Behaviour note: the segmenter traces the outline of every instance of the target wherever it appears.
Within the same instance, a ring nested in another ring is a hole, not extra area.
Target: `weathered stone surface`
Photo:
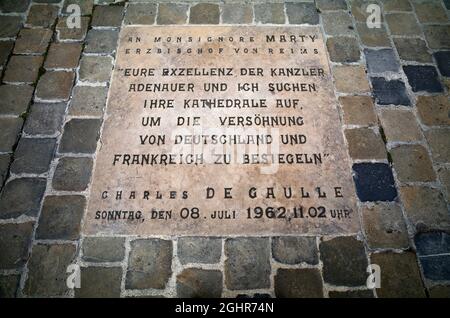
[[[19,34],[15,43],[14,50],[14,54],[44,54],[46,51],[52,36],[53,32],[49,29],[22,29]]]
[[[91,29],[88,33],[85,44],[84,53],[88,53],[109,54],[115,52],[117,45],[118,35],[118,31],[116,30]]]
[[[400,66],[392,49],[382,49],[378,50],[372,49],[365,49],[364,52],[366,59],[367,66],[370,73],[396,72],[400,71],[399,70]]]
[[[351,0],[350,2],[349,0],[350,11],[354,18],[356,22],[366,22],[368,17],[370,14],[367,10],[368,6],[371,4],[364,0]],[[383,22],[383,17],[381,17],[381,22]]]
[[[125,24],[147,24],[149,25],[154,24],[157,10],[157,5],[154,3],[130,3],[126,10],[126,14],[124,20]]]
[[[19,134],[23,124],[23,120],[20,118],[0,118],[0,127],[2,127],[2,134],[0,134],[0,152],[11,152],[12,148],[16,143]]]
[[[79,6],[81,10],[81,14],[82,16],[87,15],[91,15],[93,10],[94,0],[64,0],[64,6],[63,4],[62,14],[69,14],[68,10],[67,10],[69,5],[73,5],[74,4]]]
[[[255,4],[254,6],[255,22],[265,24],[269,23],[278,24],[285,24],[284,3],[263,3],[261,4]]]
[[[160,289],[164,289],[167,282],[172,272],[171,266],[172,258],[172,242],[167,240],[155,239],[139,239],[131,242],[131,249],[125,285],[127,289],[146,289],[151,288]]]
[[[4,38],[15,37],[19,31],[21,27],[23,18],[19,16],[3,16],[0,20],[0,38]]]
[[[450,26],[446,25],[424,25],[424,33],[429,46],[432,49],[450,49],[450,37],[447,36],[450,34]]]
[[[413,3],[418,20],[422,23],[433,23],[437,24],[442,23],[447,23],[449,19],[447,16],[445,9],[442,5],[440,1],[415,1]]]
[[[449,169],[442,168],[438,170],[439,178],[443,187],[444,194],[445,193],[447,193],[447,197],[449,197],[450,199],[450,169]]]
[[[123,260],[125,256],[125,239],[120,237],[86,237],[83,241],[83,260],[90,262],[119,262]]]
[[[367,27],[366,23],[356,23],[356,27],[362,43],[366,46],[371,47],[391,47],[390,42],[384,25],[381,25],[381,28],[373,28],[371,29]]]
[[[0,10],[5,13],[22,13],[26,11],[31,1],[32,0],[19,0],[11,1],[7,0],[3,0],[1,1],[0,2]]]
[[[354,179],[358,196],[361,202],[376,201],[392,201],[397,197],[397,193],[391,168],[387,164],[379,163],[360,163],[352,165],[355,173]]]
[[[20,275],[9,275],[7,276],[0,276],[0,298],[15,298],[16,296],[16,292],[19,286],[20,279]]]
[[[407,110],[393,109],[383,109],[380,113],[380,118],[384,133],[389,143],[390,142],[408,142],[417,141],[422,139],[422,135],[414,113]]]
[[[438,281],[446,281],[450,280],[450,255],[441,255],[421,257],[419,258],[424,274],[427,279]]]
[[[222,291],[222,273],[218,270],[206,270],[193,268],[189,268],[182,271],[177,277],[177,296],[183,298],[220,298]]]
[[[247,289],[268,288],[270,285],[270,253],[269,240],[266,238],[234,238],[232,239],[227,239],[225,243],[225,253],[226,257],[225,266],[225,280],[227,288],[231,290]]]
[[[222,249],[222,243],[221,239],[217,238],[199,237],[180,237],[178,240],[178,256],[182,264],[193,263],[217,263],[220,261]]]
[[[6,179],[10,163],[11,159],[11,156],[8,154],[2,154],[4,155],[0,155],[0,184],[2,185]]]
[[[44,4],[35,4],[32,5],[28,14],[28,17],[26,21],[26,24],[33,27],[38,27],[49,28],[53,26],[57,17],[59,8],[57,6]]]
[[[329,298],[374,298],[373,291],[369,290],[354,290],[352,291],[330,291],[329,294]]]
[[[357,286],[364,285],[367,277],[366,270],[368,263],[364,248],[363,243],[352,237],[339,237],[330,240],[321,242],[319,246],[321,259],[323,263],[323,277],[325,282],[335,285],[342,286]]]
[[[48,297],[49,296],[64,296],[68,295],[69,291],[66,284],[67,274],[67,268],[74,260],[76,253],[76,246],[71,244],[59,244],[55,245],[33,245],[31,257],[28,263],[28,277],[23,291],[25,295],[32,296]],[[83,275],[81,275],[82,281],[83,279]]]
[[[49,71],[44,74],[40,79],[37,86],[36,91],[36,98],[43,100],[47,100],[66,101],[70,98],[70,94],[73,83],[75,77],[75,73],[71,71]]]
[[[450,229],[450,218],[445,201],[442,194],[438,189],[422,186],[406,186],[400,187],[400,191],[406,214],[418,231],[435,230],[443,229],[442,230]]]
[[[426,45],[426,42],[421,39],[417,38],[394,38],[393,40],[397,49],[399,56],[402,60],[409,61],[414,61],[418,62],[427,63],[431,62],[431,56]]]
[[[67,26],[67,22],[68,18],[66,17],[61,17],[58,21],[56,28],[59,40],[65,40],[80,41],[84,39],[86,35],[89,24],[90,18],[88,17],[82,17],[80,18],[81,26],[80,28],[70,28]]]
[[[418,233],[414,238],[416,248],[418,256],[426,256],[440,254],[450,254],[450,235],[444,232],[440,232],[436,231],[437,232],[432,232]]]
[[[40,207],[40,203],[46,187],[46,180],[39,178],[21,178],[19,179],[14,179],[6,184],[0,196],[0,218],[3,219],[15,218],[22,215],[35,216],[38,214]]]
[[[12,56],[10,59],[5,72],[3,80],[6,82],[34,83],[38,77],[39,69],[41,66],[44,59],[43,56]]]
[[[13,49],[14,45],[14,41],[12,41],[6,40],[8,41],[0,41],[0,68],[4,66],[6,64],[7,60]]]
[[[289,3],[285,3],[286,9],[286,13],[290,24],[319,24],[319,15],[317,11],[316,7],[314,3],[291,3],[287,2]]]
[[[362,217],[364,229],[369,247],[373,249],[378,248],[405,248],[409,247],[408,233],[405,222],[404,222],[401,208],[396,204],[377,204],[372,206],[365,206],[362,210]]]
[[[385,17],[392,35],[401,35],[403,36],[420,35],[421,31],[419,26],[413,13],[391,13],[385,15]]]
[[[251,5],[245,4],[233,3],[228,4],[223,4],[221,7],[222,19],[222,23],[229,24],[247,24],[252,23],[253,19],[253,9]]]
[[[371,263],[379,265],[382,270],[382,281],[381,288],[376,291],[379,298],[402,298],[409,297],[422,298],[426,297],[424,288],[421,279],[416,257],[414,253],[410,252],[405,252],[400,254],[396,253],[377,253],[371,255]]]
[[[160,3],[158,9],[157,24],[161,25],[176,24],[182,24],[186,23],[187,19],[187,13],[189,6],[185,4],[171,3]]]
[[[443,92],[443,87],[439,80],[437,71],[434,66],[407,65],[402,67],[414,92],[418,92],[423,91],[431,93]]]
[[[83,56],[80,62],[79,79],[83,81],[94,83],[101,82],[108,82],[110,78],[112,67],[112,61],[111,57],[105,56]]]
[[[36,233],[36,238],[41,239],[48,239],[75,240],[79,238],[81,221],[86,203],[85,196],[47,196],[44,200],[42,211],[40,216],[39,223]]]
[[[436,177],[431,161],[425,148],[420,145],[401,145],[390,150],[393,160],[394,166],[398,179],[402,182],[429,182],[434,181]]]
[[[24,128],[24,132],[30,135],[53,135],[60,131],[62,125],[66,107],[65,103],[59,103],[45,104],[35,103],[30,107],[30,112],[27,118]]]
[[[323,298],[323,286],[321,276],[319,270],[315,269],[278,269],[275,278],[275,295],[279,298]]]
[[[64,132],[59,149],[59,152],[64,153],[94,153],[96,149],[97,145],[97,141],[99,137],[99,132],[101,124],[101,119],[77,119],[75,118],[66,123],[64,128]]]
[[[26,85],[0,85],[0,114],[5,115],[12,115],[19,116],[23,113],[27,111],[34,89],[32,86]]]
[[[336,89],[340,92],[345,93],[365,93],[370,91],[369,84],[367,80],[366,75],[364,68],[360,66],[347,65],[345,66],[335,66],[333,69],[334,76]]]
[[[65,157],[60,160],[56,168],[52,183],[52,185],[55,190],[68,191],[83,191],[87,189],[88,184],[90,180],[92,168],[93,163],[91,158],[77,158]]]
[[[431,150],[433,161],[441,163],[450,163],[450,128],[444,128],[440,129],[431,129],[425,132],[425,136],[429,144]]]
[[[339,98],[343,111],[343,115],[344,123],[348,125],[356,125],[369,126],[377,124],[377,117],[374,110],[374,105],[372,99],[368,96],[343,96]]]
[[[0,225],[0,270],[20,268],[27,260],[28,256],[28,251],[34,224],[33,222],[25,222],[27,223],[11,224],[4,224]]]
[[[332,10],[345,10],[347,9],[347,5],[345,1],[346,0],[316,0],[315,3],[316,1],[317,8],[321,10],[321,11]]]
[[[412,11],[412,7],[408,0],[382,0],[383,4],[383,9],[386,11]]]
[[[44,138],[21,138],[14,155],[14,160],[11,166],[11,172],[18,174],[22,173],[39,174],[46,173],[49,169],[50,163],[53,157],[56,146],[56,139]]]
[[[69,114],[75,116],[92,116],[101,117],[103,113],[103,110],[106,105],[106,101],[107,97],[108,89],[107,87],[77,86],[73,88],[72,97],[69,109]]]
[[[353,159],[386,159],[386,152],[384,143],[380,135],[372,129],[366,128],[356,128],[354,129],[349,129],[345,130],[345,134],[348,144],[349,151],[350,155]]]
[[[82,49],[82,45],[79,43],[52,43],[49,49],[47,58],[44,65],[46,69],[53,69],[57,68],[70,69],[77,68]]]
[[[94,8],[92,19],[92,26],[101,27],[118,27],[121,25],[123,13],[124,10],[123,6],[107,6],[101,5]]]
[[[220,19],[220,12],[218,4],[201,3],[195,5],[190,8],[190,14],[189,23],[194,24],[218,24]]]
[[[318,263],[318,254],[316,242],[316,237],[274,237],[272,240],[272,252],[273,258],[277,261],[281,263],[288,264],[299,264],[303,262],[314,265]]]
[[[387,80],[381,77],[371,77],[371,81],[373,88],[373,94],[378,104],[383,105],[399,105],[410,106],[411,104],[410,100],[407,94],[405,85],[402,81],[398,80]]]
[[[450,298],[450,286],[438,285],[430,288],[429,287],[429,292],[430,298]]]
[[[417,110],[421,120],[423,124],[430,126],[443,125],[450,125],[450,102],[447,96],[441,95],[436,96],[418,96],[416,104]]]
[[[122,275],[122,267],[81,267],[81,289],[75,289],[75,297],[80,298],[116,298],[120,297],[120,290]]]
[[[332,12],[326,12],[321,14],[322,18],[322,22],[324,30],[327,35],[352,35],[355,33],[353,25],[352,19],[348,12],[342,11],[334,11]]]
[[[334,62],[338,62],[345,63],[355,62],[359,61],[360,57],[360,53],[359,46],[355,37],[344,37],[338,36],[336,37],[332,37],[327,39],[327,43],[326,43],[328,51],[330,55],[330,60]]]
[[[435,52],[433,55],[436,60],[437,65],[440,72],[443,76],[450,77],[450,51],[441,51],[439,52]]]

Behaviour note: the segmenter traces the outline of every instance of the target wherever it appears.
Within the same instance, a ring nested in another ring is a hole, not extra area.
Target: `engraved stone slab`
[[[161,235],[253,235],[357,233],[358,225],[355,190],[351,176],[351,167],[344,140],[323,39],[318,27],[259,27],[228,26],[138,27],[128,26],[121,31],[117,58],[108,100],[100,148],[97,155],[84,230],[85,234]]]

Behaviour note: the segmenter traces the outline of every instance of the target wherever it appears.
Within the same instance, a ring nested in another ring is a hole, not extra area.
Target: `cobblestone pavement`
[[[450,1],[390,0],[356,1],[344,0],[288,1],[211,1],[207,3],[140,0],[115,3],[111,0],[0,0],[0,297],[137,297],[141,296],[186,297],[206,296],[217,297],[450,297],[450,105],[448,92],[450,87]],[[225,237],[87,237],[80,234],[97,147],[120,28],[129,24],[320,24],[325,35],[348,148],[352,161],[362,231],[355,236]],[[381,4],[383,21],[381,29],[367,29],[365,8],[369,2]],[[371,263],[380,265],[382,270],[381,288],[374,291],[366,289],[366,266]],[[81,289],[70,290],[66,285],[66,268],[71,262],[81,266]],[[80,4],[83,28],[74,30],[66,27],[68,4]]]

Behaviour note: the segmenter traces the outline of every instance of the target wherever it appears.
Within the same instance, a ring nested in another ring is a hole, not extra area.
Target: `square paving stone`
[[[339,37],[334,37],[328,38],[326,44],[328,51],[330,55],[330,60],[334,62],[338,62],[345,63],[355,62],[359,61],[360,57],[360,53],[359,46],[355,37],[343,37],[337,36]]]
[[[316,0],[315,3],[316,1],[317,8],[321,10],[321,11],[332,10],[347,10],[347,5],[345,1],[346,0]]]
[[[101,123],[101,119],[71,119],[65,126],[63,135],[59,149],[59,153],[94,153],[97,146],[97,142],[99,138],[99,134]]]
[[[409,96],[407,95],[405,83],[399,80],[387,80],[381,77],[371,77],[371,81],[373,88],[373,94],[376,100],[379,105],[396,105],[411,106],[411,102]]]
[[[383,6],[384,11],[412,11],[412,7],[408,0],[382,0]]]
[[[53,31],[49,29],[22,29],[19,34],[16,41],[14,48],[14,54],[44,54],[47,50],[50,41],[53,34]]]
[[[358,197],[362,202],[387,201],[393,201],[397,198],[397,193],[393,176],[392,171],[389,165],[382,163],[359,163],[353,165],[354,176],[354,180]]]
[[[66,104],[62,103],[43,104],[35,103],[31,106],[30,112],[27,118],[24,128],[24,133],[31,135],[53,135],[60,131],[63,121],[64,113],[65,115]]]
[[[22,173],[39,174],[45,173],[49,170],[50,164],[54,154],[56,146],[56,139],[42,138],[21,138],[14,155],[14,160],[11,166],[11,172],[18,174]]]
[[[436,61],[438,68],[440,72],[443,76],[450,77],[450,51],[441,51],[439,52],[435,52],[433,55]]]
[[[11,159],[11,155],[7,154],[3,154],[1,155],[0,156],[0,185],[3,185],[4,181],[5,181],[7,176],[10,163]]]
[[[110,80],[113,63],[112,58],[107,56],[83,56],[80,63],[79,78],[81,81],[95,83],[103,82],[107,82]]]
[[[70,95],[75,76],[75,73],[71,71],[48,71],[42,75],[38,83],[36,90],[36,98],[38,99],[48,101],[46,100],[67,101],[70,97]]]
[[[146,289],[150,288],[159,289],[164,289],[172,273],[171,265],[172,259],[172,241],[157,239],[139,239],[131,242],[131,249],[126,277],[126,281],[125,285],[127,289]]]
[[[364,52],[366,59],[367,66],[370,73],[399,72],[400,65],[392,49],[382,49],[378,50],[370,49],[365,49]]]
[[[17,140],[23,124],[22,118],[0,118],[0,127],[2,127],[2,132],[0,135],[0,152],[11,152]]]
[[[109,54],[115,52],[117,46],[118,36],[118,30],[107,30],[91,29],[88,33],[84,50],[84,53],[88,53]]]
[[[84,40],[88,29],[90,18],[88,17],[81,17],[80,21],[82,26],[79,28],[69,28],[67,24],[68,17],[60,17],[58,21],[56,28],[57,35],[59,40],[64,41],[66,40],[71,41],[80,41]]]
[[[438,281],[450,281],[450,255],[446,255],[432,256],[421,257],[419,258],[424,274],[427,279]]]
[[[0,20],[0,38],[12,38],[16,36],[20,29],[22,25],[22,19],[24,19],[20,16],[2,16]]]
[[[353,26],[353,22],[351,17],[348,12],[344,11],[334,11],[332,12],[328,12],[322,13],[322,22],[324,30],[327,35],[353,35],[355,32]]]
[[[276,24],[284,24],[285,22],[284,3],[263,3],[261,4],[255,4],[254,9],[255,19],[256,23],[269,24],[267,23]]]
[[[346,65],[344,66],[337,66],[333,67],[334,76],[336,89],[340,92],[345,93],[365,93],[370,91],[369,85],[364,68],[360,66],[350,65]]]
[[[393,160],[394,166],[398,179],[402,182],[430,182],[436,180],[436,176],[430,159],[428,153],[424,147],[420,145],[401,145],[390,150]]]
[[[450,235],[444,232],[427,232],[423,233],[419,233],[414,237],[414,241],[416,246],[417,254],[420,256],[426,256],[440,254],[450,254]]]
[[[340,237],[321,242],[319,246],[320,252],[320,257],[323,263],[323,277],[325,282],[337,286],[360,286],[365,285],[367,277],[366,269],[368,265],[363,243],[352,237]]]
[[[421,35],[422,32],[413,13],[392,13],[385,15],[388,26],[392,35],[400,35],[404,36]]]
[[[5,115],[12,115],[19,116],[27,111],[29,104],[31,100],[34,89],[32,86],[26,85],[0,85],[0,114]]]
[[[93,13],[92,20],[92,26],[99,27],[120,27],[121,25],[124,8],[123,6],[109,6],[101,5],[99,6],[95,6]]]
[[[187,13],[189,5],[185,4],[173,3],[160,3],[158,9],[157,24],[161,25],[180,24],[185,24],[187,20]]]
[[[450,34],[450,26],[446,25],[424,25],[424,33],[429,46],[432,49],[450,49],[450,37],[447,35]]]
[[[251,5],[245,4],[232,3],[228,4],[223,4],[221,7],[222,19],[222,23],[227,24],[248,24],[252,23],[253,19],[253,9]]]
[[[323,298],[323,285],[321,276],[319,270],[310,268],[312,269],[278,269],[275,278],[275,294],[277,298]]]
[[[381,284],[381,288],[376,290],[378,298],[404,298],[406,297],[421,298],[426,298],[424,287],[422,283],[416,257],[414,253],[410,252],[405,252],[403,253],[377,253],[371,255],[371,263],[379,265],[381,269],[382,280]]]
[[[427,47],[426,42],[421,39],[417,38],[394,38],[393,40],[397,49],[397,51],[401,59],[405,61],[413,61],[425,63],[431,62],[432,59]]]
[[[269,288],[270,284],[270,274],[271,270],[270,261],[270,251],[269,240],[266,238],[232,238],[225,241],[225,253],[226,257],[225,266],[225,280],[227,288],[231,290],[241,290],[264,288]]]
[[[408,218],[416,228],[417,231],[440,230],[450,230],[450,216],[448,212],[447,205],[442,194],[438,189],[422,186],[404,186],[400,188],[402,200],[404,204],[405,212]]]
[[[68,6],[70,5],[74,5],[74,4],[79,6],[81,10],[81,15],[83,16],[87,15],[91,15],[93,10],[94,0],[64,0],[64,6],[63,4],[62,14],[66,14],[70,16],[71,12],[68,12]]]
[[[39,4],[35,4],[31,6],[26,23],[28,25],[34,27],[39,27],[48,28],[52,27],[55,22],[58,15],[59,9],[56,5]]]
[[[189,24],[219,24],[220,18],[220,10],[218,4],[201,3],[195,5],[190,8],[190,13]]]
[[[0,224],[0,270],[20,268],[23,264],[24,265],[28,258],[28,253],[29,245],[31,241],[34,224],[33,222],[25,222],[27,223],[11,224]]]
[[[14,41],[0,41],[0,68],[6,64],[7,60],[13,49],[14,45]]]
[[[80,57],[82,49],[82,45],[79,43],[52,43],[49,49],[47,58],[44,65],[46,69],[54,69],[58,68],[67,69],[72,69],[77,68]]]
[[[436,23],[436,24],[448,22],[449,17],[448,19],[445,9],[442,5],[440,1],[413,1],[414,8],[419,21],[422,23]]]
[[[182,264],[195,263],[204,263],[208,264],[217,263],[220,261],[222,249],[222,242],[220,238],[194,237],[180,237],[178,240],[178,256]]]
[[[120,237],[85,237],[83,241],[83,254],[82,259],[88,262],[120,262],[124,259],[125,255],[125,239]]]
[[[44,60],[44,56],[15,56],[17,55],[11,57],[7,66],[4,76],[3,80],[6,82],[27,83],[33,83],[37,80],[40,68]]]
[[[356,128],[354,129],[349,129],[345,130],[345,135],[348,143],[349,153],[352,159],[386,159],[386,152],[384,143],[380,135],[372,129],[368,128]]]
[[[7,0],[1,0],[0,3],[0,11],[4,12],[5,13],[22,13],[26,11],[31,1],[32,0],[13,0],[15,1]]]
[[[430,146],[433,159],[435,162],[444,163],[450,163],[450,127],[445,129],[431,129],[425,132],[425,136]]]
[[[0,219],[16,218],[22,215],[35,216],[38,214],[40,208],[40,204],[46,188],[46,180],[42,178],[19,178],[8,182],[5,186],[0,196]]]
[[[437,71],[434,66],[407,65],[402,67],[414,92],[418,92],[422,91],[432,93],[441,92],[443,91],[443,87],[439,80]]]
[[[82,191],[86,190],[91,177],[93,163],[91,158],[82,158],[66,157],[61,159],[60,160],[56,168],[52,183],[52,185],[55,190],[66,191]]]
[[[442,168],[438,170],[439,178],[443,187],[443,191],[447,194],[447,197],[450,197],[450,169],[449,169]]]
[[[32,252],[28,265],[28,277],[23,291],[25,295],[32,296],[48,297],[51,296],[68,296],[70,291],[68,288],[66,283],[67,277],[67,267],[74,261],[76,254],[76,246],[71,244],[59,244],[55,245],[33,245]]]
[[[383,109],[380,113],[380,118],[384,133],[389,143],[390,142],[411,142],[421,140],[422,136],[420,128],[417,122],[416,117],[413,112],[407,110],[393,109]]]
[[[130,24],[143,25],[149,25],[154,24],[157,10],[157,5],[154,3],[130,3],[127,9],[126,14],[124,20],[125,24],[132,25]]]
[[[96,116],[101,117],[103,113],[103,110],[106,105],[106,100],[107,98],[108,88],[106,87],[77,86],[73,89],[73,94],[69,109],[69,114],[75,116]]]
[[[177,277],[177,297],[186,298],[220,298],[221,296],[223,285],[223,280],[221,271],[217,270],[206,270],[194,268],[189,268],[183,270]]]
[[[316,7],[314,3],[291,3],[287,2],[289,3],[285,3],[287,16],[288,18],[289,24],[310,24],[314,25],[319,24],[319,15],[317,11]]]
[[[349,291],[329,291],[329,298],[374,298],[373,291],[369,290],[353,290]]]
[[[75,289],[75,298],[116,298],[120,297],[121,289],[122,271],[122,267],[82,267],[80,275],[81,277],[81,289]]]
[[[362,44],[369,47],[390,47],[391,45],[390,41],[385,28],[384,25],[381,25],[381,28],[371,28],[373,29],[367,27],[366,23],[356,23],[357,31],[360,37]]]
[[[19,286],[20,279],[20,275],[9,275],[7,276],[0,276],[0,298],[14,298],[16,297],[16,293]]]
[[[38,239],[59,240],[77,240],[80,235],[81,221],[86,203],[85,197],[81,196],[47,196],[44,200],[42,211],[39,220],[39,224],[36,233],[36,238]]]
[[[274,237],[272,240],[272,254],[274,259],[278,262],[286,264],[299,264],[303,262],[309,264],[314,265],[318,263],[318,254],[316,242],[316,237]]]
[[[409,242],[406,224],[404,220],[401,208],[396,204],[379,204],[375,205],[362,207],[362,215],[363,225],[369,247],[373,249],[380,248],[409,248]]]
[[[377,117],[374,110],[374,105],[371,97],[367,96],[343,96],[338,98],[342,106],[344,123],[348,125],[356,125],[369,126],[377,124]]]

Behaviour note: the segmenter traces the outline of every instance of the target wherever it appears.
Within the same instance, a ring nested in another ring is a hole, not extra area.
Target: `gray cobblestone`
[[[92,168],[93,164],[91,158],[82,158],[67,157],[60,159],[56,168],[52,183],[54,189],[64,191],[83,191],[87,189],[88,184],[91,177]]]
[[[124,9],[123,6],[106,6],[103,5],[99,6],[95,6],[93,13],[91,25],[93,26],[100,27],[118,27],[121,25],[123,13]]]
[[[218,270],[206,270],[193,268],[189,268],[182,271],[177,277],[177,296],[184,298],[218,298],[221,296],[222,288],[222,273]]]
[[[0,152],[11,152],[14,145],[16,144],[23,122],[22,118],[0,118],[0,127],[2,127],[2,134],[0,134]]]
[[[16,55],[11,57],[7,66],[3,80],[7,82],[35,83],[38,77],[39,71],[44,59],[43,56],[18,56]]]
[[[82,47],[81,43],[52,43],[49,49],[47,57],[45,63],[45,68],[48,69],[62,68],[67,69],[73,69],[77,67],[80,58]]]
[[[127,8],[126,14],[124,20],[125,24],[129,24],[148,25],[154,24],[156,16],[157,8],[156,3],[137,3],[135,4],[131,3]]]
[[[82,27],[78,28],[69,28],[67,25],[67,17],[63,17],[58,20],[56,28],[59,40],[66,41],[80,41],[84,39],[86,35],[88,29],[89,21],[90,21],[89,17],[81,17],[80,22]]]
[[[15,37],[19,31],[22,25],[22,17],[18,16],[1,16],[0,23],[0,38],[4,38]]]
[[[182,264],[193,263],[219,263],[221,256],[222,244],[221,239],[216,238],[190,237],[182,237],[178,239],[178,256]]]
[[[192,24],[218,24],[220,20],[220,10],[218,4],[201,3],[195,5],[190,8],[190,12],[189,23]]]
[[[2,154],[4,155],[0,155],[0,187],[1,187],[6,179],[10,163],[11,159],[11,156],[8,154]]]
[[[90,262],[119,262],[123,260],[125,256],[124,238],[116,237],[86,237],[83,241],[83,260]]]
[[[359,61],[360,57],[360,53],[359,46],[355,37],[344,37],[338,36],[340,37],[332,37],[327,39],[326,45],[330,56],[330,60],[334,62],[338,62],[345,63],[355,62]]]
[[[14,41],[0,41],[0,68],[6,65],[7,60],[13,49],[14,43]]]
[[[158,9],[157,24],[161,25],[176,24],[182,24],[186,23],[187,19],[187,11],[189,6],[185,4],[173,3],[160,3]]]
[[[109,54],[113,53],[116,49],[118,37],[118,31],[114,30],[106,30],[92,29],[88,32],[85,44],[84,53],[94,53]]]
[[[25,222],[27,223],[13,224],[4,224],[0,225],[0,269],[12,269],[21,267],[26,262],[28,255],[28,248],[31,240],[31,236],[33,229],[34,222]]]
[[[255,4],[254,7],[255,21],[258,23],[267,24],[271,23],[272,24],[285,24],[284,4],[280,3],[266,3],[264,4]]]
[[[353,35],[354,33],[352,19],[348,12],[342,11],[335,12],[327,12],[322,14],[322,21],[324,30],[326,34],[331,35]]]
[[[5,13],[24,13],[28,8],[31,1],[32,0],[16,0],[12,1],[4,0],[0,2],[0,11],[1,11]]]
[[[65,113],[66,105],[62,103],[44,104],[36,103],[31,106],[30,114],[29,114],[24,127],[24,132],[31,135],[53,135],[60,131],[63,122],[63,118]]]
[[[30,138],[21,138],[14,155],[14,160],[11,166],[11,172],[18,174],[22,173],[39,174],[47,172],[54,154],[56,146],[56,139]]]
[[[59,153],[94,153],[96,149],[97,145],[97,141],[99,138],[99,132],[101,124],[101,119],[73,119],[65,124],[64,132],[59,149]]]
[[[16,292],[19,285],[20,277],[19,275],[9,275],[7,276],[0,276],[0,298],[12,298],[16,297]]]
[[[279,262],[286,264],[299,264],[303,262],[314,265],[318,263],[318,254],[315,237],[274,237],[272,240],[272,254],[274,259]]]
[[[431,62],[431,56],[428,51],[425,41],[418,38],[394,38],[393,40],[397,49],[400,58],[406,61],[414,61],[418,62],[425,63]]]
[[[31,100],[34,89],[32,86],[24,85],[16,86],[18,85],[0,85],[0,114],[7,115],[12,115],[19,116],[23,113],[27,111],[28,106]]]
[[[80,275],[81,277],[81,288],[75,290],[75,297],[80,298],[116,298],[120,296],[120,287],[122,275],[122,267],[82,267]]]
[[[103,113],[103,110],[106,104],[108,89],[107,87],[76,86],[73,91],[73,94],[69,109],[69,114],[75,116],[81,116],[85,115],[92,116],[96,116],[100,117]]]
[[[44,54],[47,50],[48,45],[52,37],[53,31],[49,29],[22,29],[19,34],[14,47],[14,54]]]
[[[49,71],[43,74],[38,83],[35,94],[36,98],[43,100],[48,100],[67,101],[70,97],[71,90],[75,77],[75,73],[71,71]]]
[[[394,168],[397,173],[398,179],[403,182],[427,182],[434,181],[436,177],[431,161],[425,148],[419,145],[402,145],[391,150],[390,152],[393,158]]]
[[[83,56],[80,62],[80,66],[79,75],[81,81],[92,82],[107,82],[109,81],[112,69],[112,61],[111,57],[105,56]]]
[[[252,23],[253,19],[253,9],[251,5],[245,4],[224,4],[221,6],[222,14],[222,23],[229,24],[241,24]]]
[[[93,6],[94,0],[64,0],[64,3],[62,11],[63,14],[68,14],[68,13],[67,9],[69,5],[75,4],[80,6],[82,16],[89,15],[91,15],[93,10]]]
[[[44,4],[33,4],[30,9],[26,23],[27,25],[35,27],[41,27],[48,28],[52,27],[56,20],[58,13],[59,9],[57,6]]]
[[[323,289],[321,276],[318,269],[278,269],[275,279],[275,293],[277,297],[282,298],[323,298]]]
[[[319,24],[319,15],[317,11],[316,7],[314,3],[289,3],[289,2],[285,4],[286,8],[286,11],[288,18],[290,24],[313,24],[311,25]]]

